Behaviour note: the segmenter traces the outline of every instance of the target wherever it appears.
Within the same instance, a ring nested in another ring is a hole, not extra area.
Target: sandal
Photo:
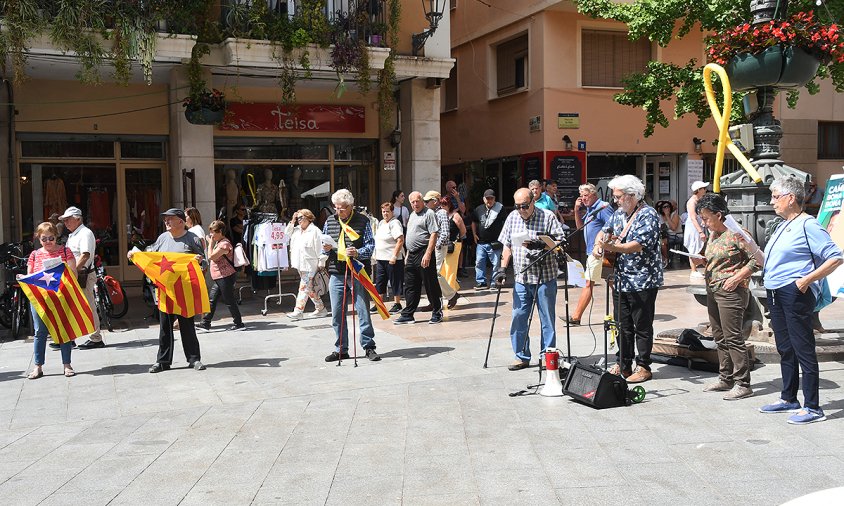
[[[40,378],[43,376],[43,370],[39,369],[35,369],[26,377],[31,380],[32,380]]]
[[[64,371],[64,376],[70,378],[68,377],[72,377],[76,375],[76,372],[71,368],[65,368]]]

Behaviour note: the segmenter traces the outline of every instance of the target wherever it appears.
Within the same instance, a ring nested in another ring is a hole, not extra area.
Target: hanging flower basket
[[[775,45],[755,54],[741,53],[732,58],[725,67],[733,90],[744,91],[762,87],[792,88],[803,86],[815,76],[821,62],[814,56],[799,47],[780,45]]]
[[[225,110],[212,110],[208,108],[200,108],[196,109],[186,108],[184,112],[186,118],[189,123],[197,125],[212,125],[221,123],[223,121],[225,114]]]

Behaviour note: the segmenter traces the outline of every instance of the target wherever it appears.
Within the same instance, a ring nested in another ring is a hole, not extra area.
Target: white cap
[[[82,211],[78,207],[72,206],[66,209],[64,213],[58,218],[61,220],[75,216],[80,217],[82,216]]]
[[[702,188],[707,188],[710,184],[707,182],[700,181],[696,181],[692,183],[691,187],[691,191],[694,192]]]

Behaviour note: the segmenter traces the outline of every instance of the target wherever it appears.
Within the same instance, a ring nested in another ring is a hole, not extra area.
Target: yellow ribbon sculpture
[[[762,178],[749,161],[732,141],[729,135],[730,119],[730,114],[732,107],[732,91],[726,71],[719,64],[709,63],[704,67],[703,74],[706,96],[713,117],[719,129],[719,133],[713,181],[713,192],[720,192],[720,179],[722,174],[725,149],[729,149],[755,183],[760,183]],[[712,72],[717,73],[722,85],[724,97],[723,112],[719,110],[712,84]]]

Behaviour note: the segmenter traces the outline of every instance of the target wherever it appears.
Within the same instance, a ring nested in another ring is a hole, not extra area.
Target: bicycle
[[[118,319],[124,316],[128,311],[129,305],[125,290],[116,282],[109,282],[110,276],[106,275],[105,269],[99,256],[100,255],[96,255],[94,261],[94,271],[96,275],[94,289],[94,298],[96,309],[100,319],[100,323],[101,327],[105,326],[109,332],[113,332],[113,326],[112,319]],[[119,297],[112,297],[112,293],[117,296],[119,288]],[[115,303],[114,299],[120,300],[120,303]]]
[[[27,269],[26,264],[27,258],[22,256],[24,243],[6,243],[0,246],[0,261],[7,271],[7,283],[6,288],[0,296],[0,324],[11,329],[12,339],[22,338],[22,330],[29,326],[30,312],[28,300],[15,277],[19,274],[26,274]]]

